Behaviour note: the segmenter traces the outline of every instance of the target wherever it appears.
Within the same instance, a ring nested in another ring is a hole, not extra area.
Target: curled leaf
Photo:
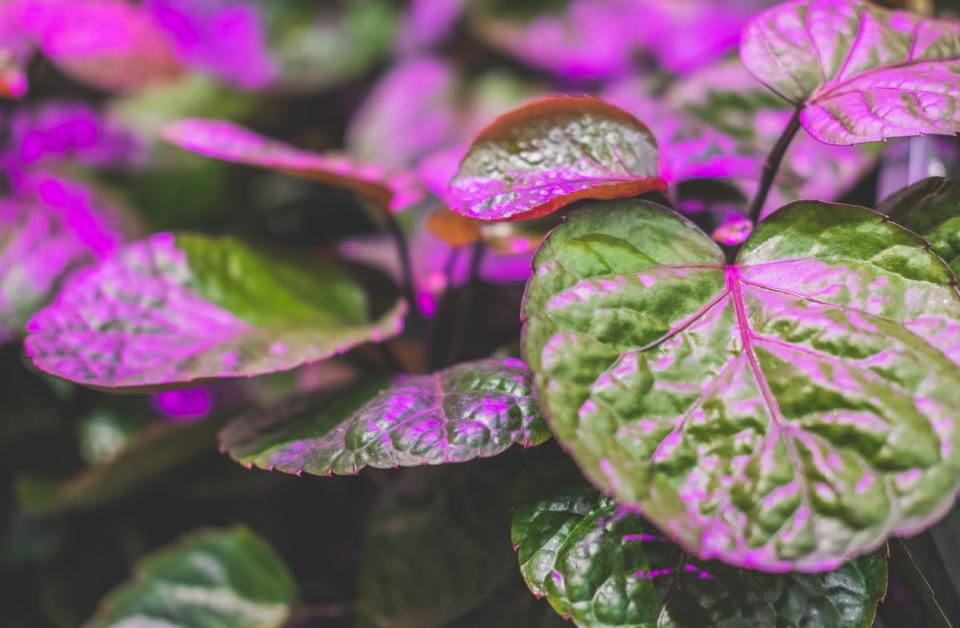
[[[657,176],[657,144],[647,128],[633,116],[614,106],[589,96],[555,96],[536,101],[501,116],[475,138],[448,190],[446,199],[451,210],[479,220],[520,220],[545,216],[579,199],[609,199],[636,196],[648,191],[664,189],[665,185]]]
[[[880,552],[855,559],[832,571],[819,574],[796,573],[777,575],[733,568],[720,563],[699,561],[639,517],[589,486],[550,486],[549,496],[524,500],[513,515],[512,534],[523,575],[532,593],[546,597],[556,611],[580,626],[674,626],[678,627],[787,626],[818,625],[851,628],[870,628],[880,600],[886,591],[887,564]]]
[[[824,571],[876,548],[891,534],[913,534],[931,525],[952,505],[960,482],[960,431],[955,420],[960,409],[956,347],[960,346],[960,300],[951,271],[919,238],[868,209],[801,201],[781,209],[757,226],[732,265],[726,265],[718,247],[693,225],[659,206],[635,201],[600,204],[578,212],[550,235],[537,254],[524,305],[524,348],[541,404],[556,436],[570,450],[588,477],[624,503],[634,505],[664,532],[698,557],[766,571]]]
[[[740,56],[751,73],[781,96],[803,109],[801,118],[804,128],[817,139],[828,144],[854,144],[896,137],[930,134],[956,134],[960,127],[960,22],[930,20],[909,12],[886,10],[863,0],[789,0],[756,17],[744,30]]]
[[[241,626],[247,628],[279,628],[285,625],[290,617],[296,593],[296,584],[291,573],[276,552],[261,538],[245,527],[237,526],[229,529],[211,529],[192,532],[175,544],[149,554],[138,562],[134,578],[110,593],[103,599],[99,610],[84,626],[88,628],[105,628],[113,626]]]
[[[240,463],[291,473],[307,472],[314,475],[355,474],[365,467],[384,468],[455,463],[497,455],[513,445],[534,446],[550,437],[535,403],[526,367],[519,360],[489,360],[461,364],[429,375],[400,377],[380,393],[376,382],[335,399],[309,397],[237,417],[221,434],[221,447]]]
[[[256,375],[289,369],[336,355],[364,342],[382,340],[400,332],[405,306],[400,302],[374,322],[368,318],[366,297],[360,288],[336,266],[312,261],[306,266],[293,260],[277,259],[232,239],[189,235],[158,234],[131,245],[76,279],[28,324],[27,352],[40,370],[85,385],[106,388],[137,388],[180,385],[202,379]]]
[[[194,119],[183,119],[168,125],[163,131],[163,138],[185,150],[225,161],[245,164],[278,171],[328,184],[347,188],[383,208],[398,211],[416,203],[422,196],[412,176],[403,173],[391,174],[380,166],[358,163],[347,155],[332,153],[319,153],[303,150],[282,142],[264,137],[248,129],[226,121]]]

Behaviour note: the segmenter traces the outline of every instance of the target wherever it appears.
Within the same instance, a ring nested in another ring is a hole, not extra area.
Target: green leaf
[[[551,234],[536,256],[524,306],[524,348],[542,407],[558,440],[569,449],[590,480],[632,506],[697,556],[761,570],[823,571],[879,547],[890,534],[914,534],[935,522],[952,505],[960,480],[960,433],[955,422],[960,410],[960,301],[951,272],[923,241],[875,212],[857,207],[808,202],[790,204],[759,224],[733,265],[725,265],[721,251],[691,223],[661,207],[637,200],[586,207]]]
[[[476,137],[452,181],[445,200],[451,209],[468,217],[488,221],[529,219],[547,215],[577,200],[623,198],[665,188],[664,182],[658,178],[658,155],[655,139],[645,125],[628,113],[614,106],[589,96],[555,96],[535,101],[501,116]]]
[[[697,561],[642,519],[587,485],[552,486],[550,494],[522,502],[513,517],[512,538],[518,550],[521,571],[532,593],[546,597],[557,612],[572,619],[579,626],[599,627],[682,626],[824,626],[854,628],[871,626],[879,599],[886,593],[887,565],[880,551],[856,559],[833,571],[817,574],[796,573],[776,575],[728,567],[722,563]]]
[[[310,396],[239,416],[220,435],[221,448],[242,464],[298,474],[305,472],[316,475],[355,474],[365,467],[386,468],[453,463],[499,454],[514,444],[534,446],[549,438],[549,432],[535,404],[526,366],[516,359],[491,359],[461,364],[429,375],[400,377],[384,389],[378,380],[332,399],[328,395]]]
[[[929,177],[901,190],[884,200],[880,205],[879,209],[890,216],[895,222],[916,232],[929,242],[935,252],[948,263],[956,275],[960,270],[960,180],[937,177]]]
[[[266,628],[283,626],[289,618],[297,584],[282,560],[266,542],[245,527],[239,526],[229,529],[214,529],[191,533],[176,544],[152,553],[138,563],[135,578],[105,596],[98,613],[86,624],[87,628],[118,626],[189,626],[193,628],[217,628],[228,626],[239,628]]]
[[[298,260],[274,257],[228,237],[160,234],[128,246],[62,291],[55,303],[38,313],[30,323],[26,349],[38,368],[59,377],[85,385],[106,388],[152,388],[187,384],[197,380],[266,374],[329,358],[365,342],[382,340],[400,332],[405,307],[402,301],[373,322],[368,317],[366,297],[358,284],[336,266],[318,260]]]
[[[431,628],[443,625],[480,605],[511,571],[512,559],[509,538],[510,475],[495,460],[445,469],[412,469],[399,478],[388,494],[390,499],[378,508],[366,525],[360,562],[360,612],[368,624],[387,628]]]

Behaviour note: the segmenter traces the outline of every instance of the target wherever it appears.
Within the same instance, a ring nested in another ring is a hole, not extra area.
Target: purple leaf
[[[658,177],[656,143],[648,128],[627,112],[590,96],[555,96],[536,101],[501,116],[476,137],[449,189],[445,199],[451,209],[472,218],[489,221],[530,219],[547,215],[577,200],[623,198],[666,188]]]
[[[168,125],[163,132],[164,139],[186,150],[217,159],[280,171],[291,175],[312,179],[326,184],[344,187],[369,200],[385,210],[400,211],[418,202],[423,195],[413,175],[408,173],[392,173],[380,166],[358,162],[349,156],[333,153],[319,153],[303,150],[285,143],[262,136],[250,130],[230,122],[215,120],[185,119]]]
[[[412,0],[397,30],[397,37],[393,47],[401,54],[415,53],[434,45],[448,37],[468,4],[468,0]]]
[[[740,56],[750,72],[778,94],[803,109],[801,120],[805,129],[822,143],[847,145],[882,140],[887,138],[928,134],[955,134],[960,128],[960,23],[926,19],[906,11],[889,11],[860,0],[790,0],[757,17],[744,31]]]
[[[146,388],[181,385],[207,379],[266,374],[325,359],[368,341],[379,341],[399,333],[406,307],[401,301],[375,321],[369,321],[365,294],[342,270],[328,264],[274,258],[232,239],[187,235],[158,234],[127,247],[70,283],[46,309],[40,311],[28,324],[27,352],[39,369],[77,383],[102,388]]]

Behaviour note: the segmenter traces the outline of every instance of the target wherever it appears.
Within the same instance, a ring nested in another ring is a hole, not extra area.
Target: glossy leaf
[[[895,222],[912,230],[922,236],[930,243],[932,250],[947,262],[956,275],[960,272],[960,180],[931,177],[920,181],[896,193],[882,202],[879,209],[890,216]]]
[[[270,256],[232,239],[190,235],[158,234],[122,249],[119,253],[76,279],[28,324],[27,353],[41,370],[84,385],[107,388],[140,388],[182,384],[203,379],[267,374],[327,358],[365,342],[382,340],[400,332],[405,307],[401,301],[376,321],[369,321],[365,295],[355,283],[337,267],[314,260],[306,264]]]
[[[287,624],[296,592],[296,584],[291,573],[276,552],[261,538],[245,527],[237,526],[229,529],[209,529],[188,534],[177,543],[153,552],[138,562],[134,578],[105,596],[98,613],[84,626],[88,628],[159,625],[211,628],[230,626],[241,628],[278,628]]]
[[[955,418],[960,407],[960,300],[949,268],[913,234],[864,208],[808,202],[790,204],[759,224],[732,265],[726,265],[720,249],[690,223],[661,207],[637,201],[599,204],[580,211],[552,233],[537,254],[524,305],[524,347],[543,409],[556,436],[573,454],[588,477],[624,503],[636,505],[648,519],[698,557],[766,571],[823,571],[878,547],[890,534],[913,534],[929,526],[952,505],[960,481],[960,433]]]
[[[450,186],[446,199],[450,208],[469,217],[484,220],[521,220],[547,215],[576,200],[623,198],[665,188],[658,176],[656,142],[647,128],[630,114],[592,97],[555,96],[539,100],[501,116],[475,138]]]
[[[910,12],[885,10],[863,0],[790,0],[756,17],[744,31],[740,55],[749,70],[774,91],[803,109],[801,118],[804,128],[817,139],[828,144],[854,144],[896,137],[930,134],[955,134],[960,128],[960,22],[928,20]]]
[[[168,125],[163,132],[164,139],[182,149],[225,161],[245,164],[278,171],[346,188],[384,208],[399,211],[419,201],[422,195],[411,176],[404,174],[391,174],[380,166],[360,163],[345,155],[333,153],[319,153],[303,150],[282,142],[265,137],[233,123],[217,120],[183,119]]]
[[[235,420],[221,433],[221,447],[240,463],[292,473],[306,472],[314,475],[355,474],[365,467],[384,468],[455,463],[497,455],[516,443],[527,447],[542,443],[550,436],[534,401],[526,367],[520,361],[492,359],[461,364],[429,375],[400,377],[378,394],[379,381],[336,399],[312,397],[245,414]]]
[[[765,626],[830,626],[838,628],[870,628],[887,584],[887,565],[881,551],[855,559],[832,571],[819,574],[768,574],[729,567],[721,563],[698,561],[645,521],[589,486],[550,487],[548,496],[522,502],[513,517],[512,540],[518,551],[521,571],[532,593],[546,597],[557,612],[583,627],[646,626],[704,627]]]

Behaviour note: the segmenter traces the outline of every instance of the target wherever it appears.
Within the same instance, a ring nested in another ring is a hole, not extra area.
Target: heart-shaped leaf
[[[697,556],[766,571],[822,571],[878,547],[890,534],[912,534],[927,527],[952,505],[960,481],[960,446],[957,348],[960,344],[960,300],[951,270],[917,237],[873,211],[850,206],[807,202],[790,204],[759,224],[732,265],[725,265],[721,250],[693,225],[662,207],[637,201],[599,204],[579,212],[552,233],[537,254],[524,305],[524,348],[542,407],[557,438],[568,447],[590,479],[624,503],[635,505],[659,528]]]
[[[166,126],[162,132],[165,140],[183,149],[217,159],[260,167],[314,180],[327,184],[346,188],[386,210],[399,211],[417,203],[423,197],[413,176],[406,173],[390,173],[380,166],[360,163],[345,154],[306,151],[276,140],[264,137],[248,129],[227,121],[196,119],[183,119]]]
[[[880,552],[857,558],[832,571],[819,574],[768,574],[734,568],[715,562],[699,562],[641,518],[587,485],[552,486],[549,495],[521,503],[513,517],[512,538],[517,549],[522,573],[532,593],[546,597],[558,613],[585,627],[669,626],[673,627],[794,626],[827,626],[849,628],[870,628],[878,605],[887,588],[887,564]]]
[[[355,474],[365,467],[384,468],[455,463],[499,454],[512,445],[534,446],[546,440],[550,435],[534,401],[528,372],[521,361],[491,359],[457,365],[430,375],[400,377],[379,393],[377,381],[336,399],[309,397],[238,417],[221,433],[221,447],[240,463],[297,474],[304,472],[316,475]]]
[[[376,321],[369,321],[365,294],[340,268],[321,262],[274,258],[233,239],[190,235],[158,234],[122,249],[119,253],[77,278],[29,322],[26,349],[39,369],[84,385],[107,388],[137,388],[179,385],[202,379],[256,375],[289,369],[336,355],[367,341],[379,341],[399,333],[406,306],[401,301]]]
[[[740,56],[751,73],[787,100],[803,108],[801,118],[804,128],[817,139],[828,144],[854,144],[896,137],[930,134],[955,134],[960,128],[960,23],[926,19],[910,12],[886,10],[862,0],[790,0],[758,16],[744,30]]]
[[[134,579],[112,591],[102,600],[100,610],[84,625],[88,628],[106,628],[112,626],[190,626],[198,628],[233,626],[248,628],[279,628],[287,624],[296,593],[296,584],[291,573],[276,552],[261,538],[245,527],[239,526],[227,529],[210,529],[188,534],[177,543],[150,553],[137,563]]]
[[[665,187],[657,175],[657,152],[655,139],[642,123],[621,109],[589,96],[556,96],[539,100],[503,115],[477,136],[450,185],[446,200],[452,210],[480,220],[521,220],[547,215],[576,200],[625,198]]]
[[[930,243],[932,250],[947,262],[955,274],[960,274],[960,180],[931,177],[920,181],[894,194],[881,203],[880,210],[887,214],[896,222],[914,231],[923,237]]]

